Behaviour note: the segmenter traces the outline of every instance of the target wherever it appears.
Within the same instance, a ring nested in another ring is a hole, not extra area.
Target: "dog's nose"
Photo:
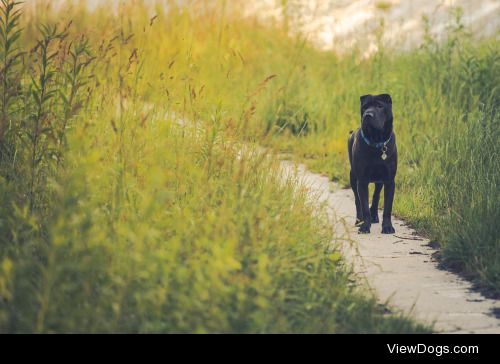
[[[367,118],[368,117],[372,118],[374,117],[374,113],[370,111],[366,111],[363,116],[363,118]]]

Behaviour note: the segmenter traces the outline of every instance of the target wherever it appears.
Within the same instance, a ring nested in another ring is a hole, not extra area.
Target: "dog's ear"
[[[360,102],[362,106],[365,102],[366,102],[368,98],[372,96],[371,94],[366,94],[368,95],[364,95],[360,96]]]
[[[378,98],[382,100],[384,102],[388,104],[392,105],[392,99],[390,95],[388,94],[380,94],[382,95],[378,95]]]

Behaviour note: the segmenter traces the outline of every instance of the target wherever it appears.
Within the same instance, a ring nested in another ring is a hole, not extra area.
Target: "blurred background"
[[[497,34],[500,27],[500,0],[324,0],[254,0],[250,1],[234,0],[230,1],[213,0],[209,1],[187,0],[164,1],[160,0],[145,0],[152,10],[159,4],[167,8],[173,3],[190,8],[202,8],[208,6],[222,6],[230,10],[237,11],[248,17],[255,17],[264,21],[276,22],[286,27],[291,34],[299,33],[307,36],[309,40],[322,49],[332,49],[342,52],[350,51],[354,45],[363,45],[367,56],[378,50],[377,39],[379,35],[386,46],[391,46],[401,49],[406,49],[420,45],[424,38],[426,28],[433,37],[444,39],[447,30],[454,17],[460,16],[463,24],[475,37],[486,37]],[[85,3],[90,10],[100,6],[111,6],[117,11],[121,0],[68,0],[74,3]],[[69,1],[55,0],[49,3],[55,7]],[[125,3],[133,3],[134,0],[129,0]],[[458,14],[456,9],[460,9]]]
[[[255,14],[262,18],[271,17],[283,22],[288,21],[292,31],[299,31],[309,35],[312,41],[322,48],[343,50],[348,49],[356,43],[367,45],[370,52],[376,51],[376,42],[377,32],[382,25],[384,29],[382,39],[386,44],[404,48],[417,46],[422,42],[427,25],[431,34],[439,37],[444,34],[450,21],[455,15],[451,9],[461,8],[463,24],[471,30],[476,36],[489,36],[498,31],[500,23],[500,1],[492,0],[419,0],[414,1],[406,0],[362,0],[353,1],[341,0],[292,0],[286,1],[270,0],[253,1],[246,5],[249,14]]]

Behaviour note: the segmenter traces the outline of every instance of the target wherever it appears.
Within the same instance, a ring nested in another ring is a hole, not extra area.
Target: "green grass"
[[[0,173],[0,332],[66,332],[256,332],[411,333],[430,332],[430,328],[416,323],[399,313],[387,314],[371,295],[353,282],[354,276],[340,254],[325,214],[307,202],[305,191],[280,176],[277,162],[258,153],[240,152],[241,141],[273,141],[274,121],[261,115],[283,114],[284,125],[304,116],[303,110],[295,111],[306,91],[293,91],[287,97],[276,87],[286,79],[281,72],[294,75],[299,48],[281,32],[254,24],[236,14],[221,15],[218,7],[201,13],[173,7],[168,15],[159,7],[153,17],[142,4],[122,4],[117,18],[105,6],[90,15],[81,4],[56,14],[44,3],[25,8],[18,24],[5,14],[16,9],[12,1],[2,0],[3,24],[0,50],[3,62]],[[328,65],[330,56],[316,52],[302,44],[306,50]],[[328,105],[311,113],[315,119]],[[272,105],[283,105],[273,112]]]
[[[339,56],[334,52],[318,51],[300,37],[290,39],[284,30],[278,27],[261,26],[249,20],[232,23],[228,16],[221,38],[222,50],[211,52],[215,47],[202,31],[192,35],[203,39],[207,44],[193,59],[199,85],[213,85],[217,95],[206,95],[201,104],[213,105],[216,96],[231,125],[239,129],[244,138],[294,155],[297,160],[347,186],[348,164],[346,141],[350,131],[359,126],[359,96],[363,94],[389,92],[394,100],[395,129],[400,157],[394,213],[405,218],[421,232],[440,244],[444,263],[461,271],[496,295],[500,292],[500,238],[494,227],[499,219],[498,188],[498,106],[500,102],[500,46],[497,38],[475,40],[462,22],[460,9],[453,9],[454,21],[449,25],[444,42],[436,42],[428,32],[421,47],[404,53],[385,48],[379,40],[379,52],[365,59],[356,48],[349,56]],[[224,69],[226,77],[216,77],[218,69]],[[233,113],[235,105],[242,105],[243,111]],[[377,31],[381,35],[384,29],[382,24]]]
[[[346,146],[348,131],[359,127],[359,94],[390,92],[394,101],[395,129],[400,155],[394,213],[405,218],[420,231],[441,244],[443,263],[461,271],[494,294],[500,294],[500,241],[496,222],[500,219],[499,198],[499,148],[498,143],[500,92],[500,47],[497,39],[473,40],[461,23],[459,10],[456,21],[451,27],[446,41],[438,43],[428,36],[421,48],[404,53],[381,47],[378,53],[367,59],[362,59],[354,52],[351,57],[337,58],[332,54],[297,45],[296,66],[278,86],[284,102],[277,105],[275,98],[270,98],[270,107],[264,108],[261,115],[266,130],[272,129],[271,137],[265,140],[267,144],[294,154],[298,160],[304,161],[312,170],[324,173],[344,186],[348,185],[348,162]],[[306,128],[301,126],[304,114],[308,116]]]

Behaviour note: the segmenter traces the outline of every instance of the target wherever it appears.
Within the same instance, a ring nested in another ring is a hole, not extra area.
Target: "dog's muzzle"
[[[369,125],[376,129],[381,130],[384,128],[384,121],[379,118],[375,117],[375,116],[374,112],[368,111],[366,111],[363,115],[363,120],[368,123],[369,123]]]

